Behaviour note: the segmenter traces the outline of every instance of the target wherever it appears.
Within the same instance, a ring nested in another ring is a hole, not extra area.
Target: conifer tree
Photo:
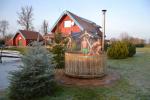
[[[44,47],[40,47],[42,46],[38,43],[36,41],[34,44],[33,42],[33,47],[30,47],[27,52],[22,58],[23,65],[22,66],[21,65],[19,70],[12,72],[10,72],[11,76],[10,77],[9,96],[10,99],[13,100],[29,100],[33,98],[49,95],[51,95],[53,91],[55,85],[54,80],[53,74],[54,64],[53,66],[52,61],[53,57],[52,54],[47,51]]]
[[[64,68],[65,64],[65,56],[66,46],[64,42],[65,39],[63,38],[61,34],[63,33],[55,33],[54,41],[55,43],[53,46],[52,50],[51,50],[54,55],[53,59],[54,57],[54,60],[55,64],[56,62],[56,67],[54,68],[61,68],[59,69]]]

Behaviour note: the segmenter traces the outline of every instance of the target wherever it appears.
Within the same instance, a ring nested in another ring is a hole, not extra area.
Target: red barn
[[[43,39],[43,38],[39,32],[31,31],[23,30],[19,30],[12,39],[13,43],[12,41],[13,44],[11,45],[16,46],[26,46],[30,44],[31,42],[39,40],[40,41],[44,40]]]
[[[63,36],[66,36],[74,34],[74,35],[77,34],[81,34],[86,31],[87,32],[93,36],[94,37],[102,37],[102,33],[100,29],[102,27],[93,22],[84,18],[80,17],[75,14],[72,13],[68,11],[65,11],[59,18],[54,25],[51,30],[52,33],[56,33],[59,32],[63,34]]]

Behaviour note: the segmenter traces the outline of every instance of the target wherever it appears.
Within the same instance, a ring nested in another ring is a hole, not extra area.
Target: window
[[[68,21],[64,21],[64,27],[71,27],[72,23],[69,19]]]
[[[20,40],[23,38],[20,36],[19,39]]]

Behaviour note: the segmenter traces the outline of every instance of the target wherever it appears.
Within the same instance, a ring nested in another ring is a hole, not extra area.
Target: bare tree
[[[129,36],[127,32],[122,33],[120,35],[120,39],[122,40],[126,40],[127,41],[132,37]]]
[[[42,31],[44,34],[45,36],[48,32],[48,23],[45,19],[42,24]]]
[[[28,6],[24,7],[22,7],[21,10],[22,11],[18,13],[19,19],[16,21],[23,27],[24,27],[25,30],[32,30],[33,28],[32,22],[33,20],[33,9],[31,5],[30,7]]]
[[[4,40],[5,38],[5,36],[9,25],[8,21],[4,20],[0,21],[0,32],[2,33]]]

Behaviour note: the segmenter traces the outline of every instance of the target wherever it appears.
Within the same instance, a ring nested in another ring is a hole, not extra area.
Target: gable
[[[74,22],[75,21],[71,19],[70,16],[69,17],[66,13],[65,15],[61,17],[61,18],[57,23],[57,25],[53,28],[51,32],[53,33],[57,32],[61,32],[62,33],[67,34],[71,32],[80,32],[81,31],[77,24]]]
[[[20,38],[25,40],[26,38],[19,32],[17,32],[13,38],[13,39]]]

